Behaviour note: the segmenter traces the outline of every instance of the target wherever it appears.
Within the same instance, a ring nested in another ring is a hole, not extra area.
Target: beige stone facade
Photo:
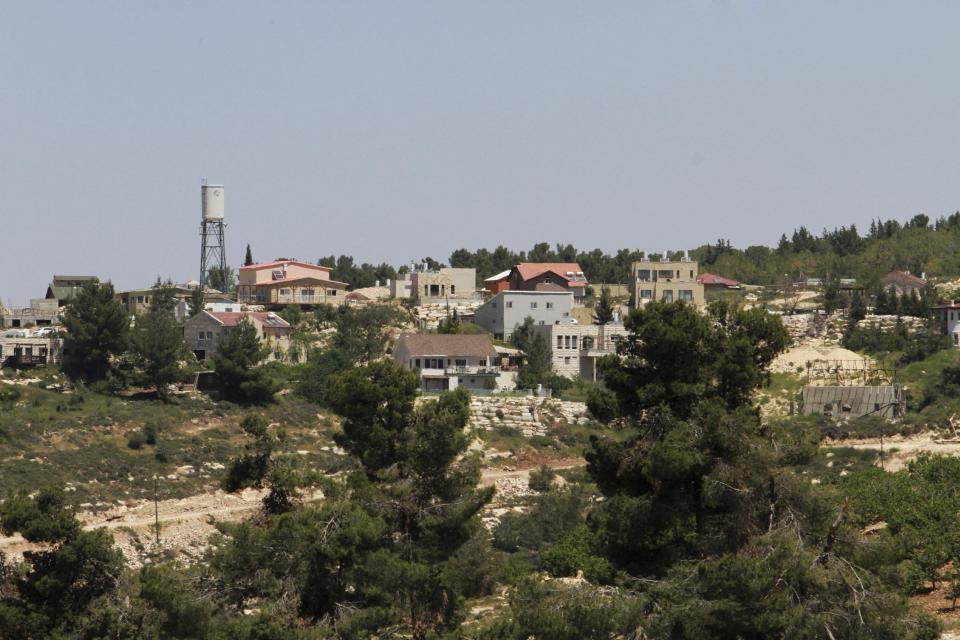
[[[634,306],[638,307],[655,300],[664,302],[685,301],[699,307],[705,306],[704,288],[702,283],[698,282],[698,263],[687,258],[677,261],[658,261],[644,260],[632,263],[631,274],[630,291]]]
[[[628,332],[621,323],[610,323],[605,325],[581,324],[540,325],[535,327],[544,334],[550,346],[554,371],[560,375],[571,378],[578,376],[588,380],[596,380],[598,376],[596,363],[599,358],[615,353],[617,341],[624,338]]]
[[[422,271],[411,274],[411,295],[420,302],[450,300],[472,300],[477,298],[476,283],[476,270],[472,268],[442,268],[434,272]]]
[[[205,311],[185,321],[184,336],[189,347],[200,361],[208,360],[216,353],[220,339],[234,329],[240,321],[245,320],[253,324],[259,339],[268,349],[265,361],[298,361],[300,355],[298,351],[292,348],[291,338],[292,328],[287,322],[272,312],[215,312]]]

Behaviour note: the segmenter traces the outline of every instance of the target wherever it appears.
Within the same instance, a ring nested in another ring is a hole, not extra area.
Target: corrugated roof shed
[[[824,415],[857,417],[867,415],[875,415],[883,417],[896,417],[902,413],[902,395],[900,385],[855,386],[810,386],[804,387],[802,394],[802,415]]]

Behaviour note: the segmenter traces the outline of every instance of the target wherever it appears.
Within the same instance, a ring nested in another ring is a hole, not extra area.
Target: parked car
[[[48,327],[42,327],[35,330],[34,336],[39,337],[45,337],[52,336],[56,335],[57,331],[55,328],[47,326]]]

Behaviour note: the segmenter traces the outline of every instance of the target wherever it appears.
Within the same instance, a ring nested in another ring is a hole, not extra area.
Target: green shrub
[[[583,571],[585,577],[593,582],[609,583],[613,578],[614,572],[608,561],[594,552],[594,535],[587,526],[580,526],[567,533],[551,547],[544,551],[541,557],[541,566],[546,572],[555,577],[574,576],[579,571]]]
[[[135,431],[127,434],[127,444],[128,448],[136,450],[142,449],[142,448],[146,442],[146,438],[142,431]]]
[[[529,476],[528,483],[529,488],[539,493],[543,493],[551,490],[556,473],[547,465],[543,465],[537,470],[531,471]]]

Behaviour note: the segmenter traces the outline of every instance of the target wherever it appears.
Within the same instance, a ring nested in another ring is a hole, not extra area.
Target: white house
[[[409,369],[419,371],[425,391],[445,391],[462,387],[479,390],[496,388],[500,374],[500,359],[489,336],[485,334],[479,335],[447,334],[413,334],[408,333],[400,336],[393,350],[392,358]]]

